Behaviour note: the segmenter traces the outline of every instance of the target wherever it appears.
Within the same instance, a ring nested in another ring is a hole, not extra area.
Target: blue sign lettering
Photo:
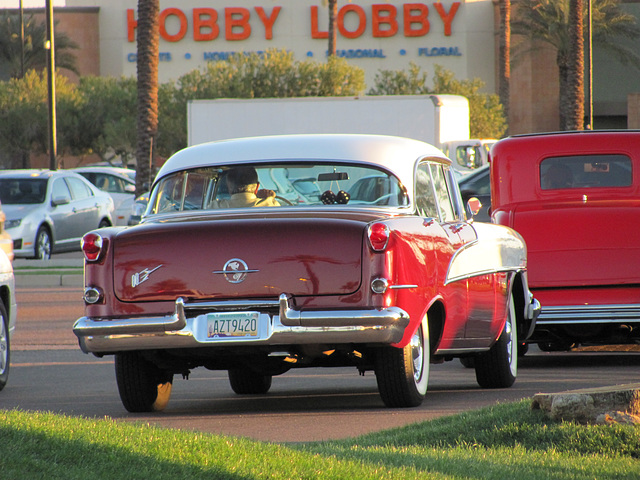
[[[387,58],[384,54],[382,49],[350,49],[346,50],[337,50],[336,53],[337,56],[345,58]],[[328,51],[327,54],[328,57]]]
[[[172,57],[170,52],[160,52],[159,55],[159,61],[168,62],[172,60]],[[135,63],[137,60],[137,54],[135,53],[131,53],[127,54],[127,61],[131,63]]]
[[[418,55],[421,56],[462,56],[462,54],[459,50],[459,47],[434,47],[430,48],[418,48]]]

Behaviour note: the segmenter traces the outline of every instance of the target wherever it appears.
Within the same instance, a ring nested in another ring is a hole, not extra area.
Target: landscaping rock
[[[589,389],[584,389],[547,394],[541,393],[534,395],[532,403],[532,409],[539,409],[545,412],[550,418],[555,420],[574,421],[580,423],[620,423],[640,425],[640,383]]]

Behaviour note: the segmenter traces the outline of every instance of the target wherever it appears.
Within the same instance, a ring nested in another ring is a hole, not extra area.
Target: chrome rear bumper
[[[82,317],[76,321],[73,330],[79,340],[81,349],[87,353],[109,353],[128,350],[191,348],[208,346],[251,345],[273,345],[370,343],[391,344],[400,342],[409,323],[409,315],[400,308],[390,307],[385,309],[302,311],[291,309],[287,294],[282,294],[277,301],[245,301],[186,303],[180,297],[176,301],[174,314],[165,316],[118,319],[109,319]],[[209,338],[207,334],[208,312],[259,311],[259,322],[262,327],[257,337]],[[276,310],[277,314],[263,313]]]

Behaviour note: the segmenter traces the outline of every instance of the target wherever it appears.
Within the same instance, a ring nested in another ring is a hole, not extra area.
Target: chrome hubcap
[[[50,243],[49,238],[45,233],[41,233],[38,240],[38,259],[48,259],[50,256],[50,250],[51,246]]]
[[[6,371],[7,363],[8,351],[8,347],[7,332],[5,328],[4,322],[0,317],[0,374],[2,374]]]
[[[413,362],[414,379],[417,384],[421,379],[423,374],[424,356],[422,333],[420,327],[413,336],[411,342],[411,346]]]

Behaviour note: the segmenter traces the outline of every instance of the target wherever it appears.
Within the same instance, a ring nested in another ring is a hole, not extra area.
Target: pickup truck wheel
[[[409,344],[402,349],[394,347],[383,347],[377,351],[375,366],[375,371],[379,392],[383,401],[387,407],[396,408],[415,407],[421,404],[427,391],[430,363],[430,348],[427,316],[422,322],[413,336]]]
[[[476,378],[479,385],[484,388],[503,388],[510,387],[515,381],[517,375],[518,351],[516,320],[515,309],[512,295],[509,304],[508,314],[503,331],[497,341],[488,352],[479,355],[475,357],[475,364]]]
[[[231,387],[236,394],[264,394],[268,392],[272,383],[272,375],[264,375],[249,369],[229,369],[228,374],[229,380]]]
[[[4,388],[8,380],[10,364],[10,350],[9,327],[8,328],[9,319],[4,305],[0,301],[0,391]]]
[[[117,383],[121,401],[128,412],[150,412],[164,410],[168,403],[171,393],[173,375],[159,368],[155,364],[145,359],[139,352],[123,352],[115,355],[115,367]]]

